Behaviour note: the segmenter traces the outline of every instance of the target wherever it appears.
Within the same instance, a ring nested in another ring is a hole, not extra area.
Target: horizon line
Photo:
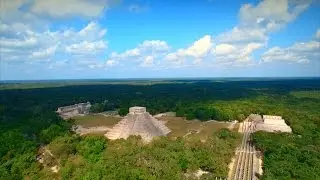
[[[67,79],[69,78],[63,79],[59,79],[61,78],[55,79],[14,79],[0,80],[1,83],[6,82],[17,82],[22,81],[26,82],[35,81],[77,81],[96,80],[106,81],[111,80],[111,81],[116,80],[130,80],[128,81],[137,80],[186,80],[202,80],[221,79],[303,79],[320,78],[320,76],[267,76],[247,77],[226,77],[220,76],[222,77],[163,77],[143,78],[73,78]]]

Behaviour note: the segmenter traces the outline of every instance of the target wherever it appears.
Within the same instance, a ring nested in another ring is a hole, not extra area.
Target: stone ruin
[[[63,118],[64,119],[68,119],[75,116],[79,115],[88,114],[91,107],[91,103],[89,102],[85,103],[81,103],[68,106],[59,107],[56,112],[60,115],[59,116]]]
[[[105,135],[107,138],[112,140],[117,139],[122,139],[120,138],[126,139],[131,135],[140,135],[145,142],[149,142],[154,138],[152,137],[162,136],[166,136],[169,132],[170,134],[171,130],[165,126],[164,122],[160,121],[156,119],[151,115],[147,112],[145,107],[138,107],[137,106],[129,108],[129,113],[117,124],[108,132]]]
[[[255,130],[257,131],[262,130],[260,131],[275,132],[286,132],[291,133],[292,131],[292,129],[286,124],[284,118],[283,120],[281,116],[279,116],[263,115],[262,117],[259,115],[251,115],[251,119],[255,121]]]

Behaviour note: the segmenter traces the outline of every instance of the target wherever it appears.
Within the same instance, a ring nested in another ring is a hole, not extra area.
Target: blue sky
[[[137,0],[133,1],[103,0],[0,0],[0,36],[0,80],[62,79],[111,78],[152,78],[185,77],[271,77],[320,76],[320,1],[296,0],[232,1],[227,2],[218,0],[171,0],[165,1]]]

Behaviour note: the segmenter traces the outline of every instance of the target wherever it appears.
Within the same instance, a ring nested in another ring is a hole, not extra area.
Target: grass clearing
[[[113,126],[121,120],[121,118],[119,117],[105,116],[97,114],[91,114],[93,115],[78,116],[71,118],[73,119],[75,124],[78,125],[80,125],[86,128],[87,127],[105,126],[111,127]]]
[[[232,123],[228,123],[212,121],[202,122],[198,120],[186,120],[185,118],[179,117],[162,117],[158,119],[166,122],[166,126],[173,131],[169,134],[169,137],[182,137],[188,134],[188,133],[192,133],[191,134],[187,136],[197,136],[201,138],[202,139],[206,139],[210,136],[216,131],[223,128],[228,128],[231,124]],[[237,131],[237,127],[235,124],[235,129],[233,130]]]
[[[168,122],[166,124],[166,125],[168,128],[172,130],[172,131],[169,135],[169,136],[174,137],[181,137],[188,133],[190,131],[194,130],[196,131],[200,129],[200,127],[201,121],[195,120],[191,121],[187,120],[184,119],[186,118],[178,117],[162,117],[158,119],[161,120]]]
[[[202,128],[200,132],[199,131],[199,136],[204,138],[209,136],[213,134],[213,132],[215,132],[223,128],[228,128],[230,124],[231,123],[218,122],[212,121],[208,121],[210,122],[203,122],[202,124]]]

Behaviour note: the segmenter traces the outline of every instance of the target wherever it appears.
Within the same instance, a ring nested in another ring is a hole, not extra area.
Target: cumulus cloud
[[[162,56],[168,52],[170,48],[170,47],[167,43],[167,42],[159,40],[146,40],[136,46],[135,48],[129,49],[121,53],[115,52],[111,53],[111,54],[108,61],[110,61],[114,62],[113,65],[120,64],[120,61],[124,62],[127,64],[135,64],[134,66],[139,65],[137,66],[144,67],[149,67],[154,65],[153,62],[155,58]]]
[[[262,55],[262,60],[263,62],[282,61],[298,63],[307,63],[311,61],[318,60],[320,59],[320,42],[316,41],[309,41],[309,42],[302,43],[304,42],[298,43],[296,43],[291,46],[286,48],[276,47],[271,48]]]
[[[311,2],[307,0],[303,1],[273,0],[264,0],[255,6],[252,4],[246,4],[241,7],[239,14],[241,23],[248,26],[259,26],[264,28],[268,31],[271,31],[277,29],[277,26],[285,25],[287,23],[292,21],[302,12],[307,9]]]
[[[0,0],[0,21],[11,25],[19,23],[32,29],[44,30],[58,20],[63,20],[72,18],[75,19],[92,19],[100,17],[103,13],[108,7],[113,5],[118,0]]]
[[[77,31],[71,28],[63,30],[52,31],[48,30],[43,32],[42,31],[38,32],[28,28],[20,30],[16,24],[11,25],[3,23],[0,25],[4,25],[1,32],[7,32],[1,35],[0,42],[1,60],[4,61],[9,62],[13,61],[28,62],[35,60],[47,60],[56,57],[63,57],[67,56],[71,58],[73,54],[81,54],[83,59],[92,59],[92,55],[95,55],[101,52],[107,48],[107,42],[103,40],[107,29],[102,28],[95,22],[91,22],[83,28]]]
[[[154,57],[150,55],[149,55],[145,57],[144,57],[143,61],[140,65],[140,66],[145,67],[150,67],[154,65]]]
[[[254,42],[257,43],[266,43],[268,39],[268,33],[275,31],[284,26],[288,23],[294,20],[299,14],[307,9],[311,2],[309,1],[299,1],[277,0],[264,0],[257,4],[256,6],[252,4],[246,4],[241,6],[239,13],[240,21],[238,25],[231,30],[224,33],[218,36],[217,41],[223,43],[241,43],[246,44]]]
[[[32,52],[31,57],[37,59],[46,58],[50,57],[56,52],[57,46],[56,44],[55,46],[54,46],[44,49],[37,51]]]
[[[309,1],[299,1],[277,0],[264,0],[255,5],[253,4],[245,4],[241,6],[239,13],[239,24],[232,29],[217,36],[217,45],[212,51],[216,58],[216,62],[223,62],[228,65],[235,64],[250,64],[254,63],[253,52],[267,45],[269,37],[268,36],[270,32],[273,32],[279,29],[295,19],[300,13],[307,9],[311,2]]]
[[[119,62],[115,60],[110,60],[112,59],[105,61],[103,62],[104,61],[100,62],[102,61],[86,61],[87,64],[86,65],[91,69],[106,69],[116,66]]]
[[[167,42],[159,40],[147,40],[145,41],[141,44],[139,46],[140,49],[150,49],[156,51],[166,51],[170,49],[170,47],[167,43]]]
[[[186,49],[181,52],[186,55],[191,56],[198,58],[205,56],[210,50],[212,46],[212,41],[211,36],[207,35],[205,35],[205,36],[198,40],[193,43],[193,45]]]
[[[31,6],[30,11],[33,13],[40,15],[47,15],[56,18],[63,18],[73,16],[94,17],[96,17],[100,15],[102,11],[108,7],[108,1],[106,0],[34,0]]]
[[[214,53],[219,56],[227,55],[235,51],[236,49],[233,45],[227,44],[218,44],[215,48],[214,50],[213,48],[213,53]]]
[[[217,41],[220,43],[229,43],[246,44],[254,42],[259,43],[265,43],[268,39],[265,29],[261,28],[258,28],[234,27],[232,30],[225,32],[221,34],[217,37]]]
[[[212,51],[213,55],[215,56],[215,60],[217,64],[234,65],[238,66],[241,65],[249,65],[253,63],[253,59],[252,54],[255,50],[260,48],[263,47],[263,44],[257,43],[250,43],[246,45],[245,46],[241,45],[221,44],[217,45]]]
[[[165,58],[168,61],[174,64],[179,65],[183,64],[185,60],[183,59],[188,58],[193,58],[194,60],[193,64],[194,63],[197,64],[201,63],[202,58],[203,58],[210,52],[213,45],[212,39],[211,36],[207,35],[205,35],[205,36],[195,41],[192,45],[187,48],[183,49],[179,49],[175,52],[167,54]]]
[[[112,67],[113,66],[117,64],[117,61],[113,60],[107,60],[106,62],[106,66]]]
[[[126,52],[121,53],[113,52],[110,57],[113,59],[121,60],[123,59],[127,59],[127,58],[140,56],[141,51],[139,50],[141,49],[135,48],[134,49],[130,49],[125,51]]]
[[[3,21],[10,21],[14,20],[18,18],[23,18],[24,20],[26,15],[27,16],[31,14],[23,12],[19,9],[25,4],[26,4],[26,1],[22,0],[0,0],[0,19]]]
[[[14,48],[22,48],[24,49],[31,48],[35,47],[38,43],[38,40],[34,37],[26,37],[22,39],[13,39],[1,38],[0,41],[1,48],[9,48],[7,49]]]
[[[66,51],[70,53],[77,54],[95,54],[107,48],[107,43],[101,40],[100,41],[96,41],[92,42],[84,41],[76,44],[72,44],[68,46],[66,46]]]

